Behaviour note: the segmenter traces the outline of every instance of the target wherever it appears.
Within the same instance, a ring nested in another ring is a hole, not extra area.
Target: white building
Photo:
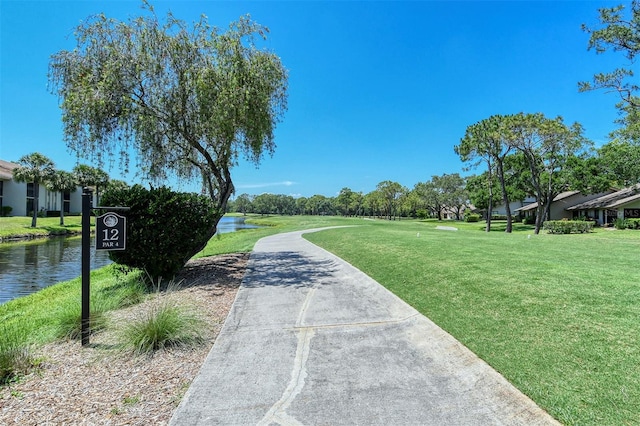
[[[34,193],[34,185],[31,183],[20,183],[13,180],[13,169],[20,166],[18,164],[0,160],[0,212],[2,212],[4,207],[12,207],[9,216],[31,216],[33,211]],[[61,193],[49,190],[43,185],[39,185],[39,210],[44,213],[53,216],[57,216],[62,208],[65,214],[81,213],[82,201],[82,189],[79,185],[76,191],[72,192],[65,192],[63,204],[61,206]]]

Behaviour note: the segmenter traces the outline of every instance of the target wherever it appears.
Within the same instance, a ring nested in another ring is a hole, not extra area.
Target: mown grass
[[[389,222],[370,226],[325,231],[305,236],[311,241],[335,253],[370,275],[435,322],[481,357],[561,422],[572,425],[638,424],[640,409],[640,321],[640,271],[635,260],[640,249],[640,232],[600,230],[591,234],[571,235],[535,235],[525,227],[512,234],[480,232],[482,225],[457,223],[458,232],[436,230],[437,223]]]
[[[483,223],[419,221],[371,221],[355,218],[318,217],[251,217],[247,220],[266,227],[215,236],[197,257],[251,251],[257,239],[282,232],[336,225],[361,225],[307,235],[308,239],[337,254],[377,280],[446,330],[499,371],[510,381],[560,421],[568,425],[637,424],[640,404],[640,347],[637,340],[640,333],[640,274],[635,261],[640,245],[640,232],[598,230],[592,234],[570,235],[533,235],[532,227],[518,224],[513,234],[504,234],[504,223],[494,223],[494,231],[486,234]],[[67,303],[79,303],[79,279],[0,305],[0,325],[6,321],[20,323],[16,318],[28,318],[30,334],[39,341],[56,338],[50,323],[57,306]],[[94,293],[102,285],[113,290],[114,278],[108,267],[92,273]],[[436,230],[438,225],[455,226],[459,231]]]
[[[196,258],[223,254],[245,252],[251,252],[256,242],[261,238],[279,233],[307,229],[317,228],[330,226],[353,225],[359,225],[367,222],[361,218],[346,218],[331,216],[271,216],[247,215],[245,222],[260,226],[262,228],[241,230],[236,232],[219,234],[214,236],[203,250],[195,256]]]
[[[78,278],[51,286],[30,295],[12,300],[0,305],[0,323],[6,327],[22,330],[28,338],[29,343],[41,344],[49,342],[67,334],[72,334],[73,328],[79,326],[80,320],[81,288],[81,280],[79,276]],[[119,308],[138,301],[143,297],[140,288],[140,272],[133,272],[127,275],[121,274],[113,264],[91,272],[91,296],[92,308],[95,313]]]
[[[60,227],[60,217],[40,218],[37,219],[37,226],[34,228],[31,227],[31,217],[0,217],[0,238],[6,239],[21,237],[27,235],[34,236],[61,235],[79,233],[81,232],[81,216],[65,216],[64,221],[65,225]]]
[[[13,375],[23,373],[38,361],[31,358],[33,347],[59,339],[79,339],[81,329],[81,282],[79,278],[57,284],[30,295],[6,302],[0,306],[0,380],[10,380]],[[179,306],[163,306],[154,310],[125,333],[124,344],[136,353],[143,353],[168,346],[194,343],[198,341],[197,327],[191,315]],[[146,295],[140,270],[124,276],[114,264],[91,272],[91,320],[93,333],[105,327],[105,312],[140,302]],[[214,238],[197,257],[228,253],[251,251],[256,241],[264,236],[284,231],[343,223],[340,218],[292,218],[252,217],[256,223],[264,227],[250,232],[226,234]],[[46,235],[57,229],[58,218],[39,218],[37,228],[30,228],[30,218],[0,218],[1,235]],[[75,219],[79,231],[79,218],[71,218],[69,228],[75,229],[72,223]]]

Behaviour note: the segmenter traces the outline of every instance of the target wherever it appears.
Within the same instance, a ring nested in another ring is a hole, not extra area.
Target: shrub
[[[522,223],[525,224],[530,225],[534,225],[536,220],[536,217],[534,216],[526,216],[522,219]]]
[[[425,209],[418,209],[416,212],[417,217],[420,219],[427,219],[429,216],[429,214],[427,210]]]
[[[0,216],[5,217],[9,216],[12,210],[13,210],[11,206],[3,206],[1,210],[0,211]]]
[[[627,219],[627,228],[630,229],[640,229],[640,219],[638,218],[630,218],[632,219]]]
[[[82,331],[82,314],[80,301],[77,303],[70,303],[61,307],[57,316],[56,333],[56,337],[62,339],[77,340],[81,339]],[[90,307],[90,330],[91,334],[104,329],[106,326],[106,319],[104,314],[105,310],[101,305],[92,299]]]
[[[465,214],[464,221],[467,222],[478,222],[480,219],[480,215],[478,214],[467,214],[466,216]]]
[[[157,303],[142,317],[127,325],[122,332],[123,346],[136,354],[150,354],[156,351],[171,347],[182,346],[193,346],[203,342],[202,331],[204,324],[197,316],[186,309],[174,303],[164,300]]]
[[[617,218],[614,223],[614,227],[617,229],[626,229],[628,226],[628,222],[626,219],[618,218]]]
[[[507,219],[507,215],[492,215],[492,220],[502,221],[506,221]],[[512,221],[516,222],[516,217],[512,216]]]
[[[111,251],[109,255],[113,261],[130,267],[144,269],[155,282],[159,277],[171,278],[180,270],[189,259],[203,248],[215,232],[216,226],[223,213],[216,210],[209,198],[200,195],[174,192],[165,187],[147,190],[138,184],[130,188],[116,188],[106,191],[102,198],[101,204],[108,206],[127,206],[131,209],[120,214],[127,217],[127,232],[126,251]]]
[[[14,327],[8,327],[0,324],[0,384],[5,384],[21,374],[26,374],[29,370],[37,365],[34,357],[32,353],[32,346],[28,342],[26,333]]]
[[[547,231],[551,234],[559,234],[582,233],[587,233],[592,231],[595,222],[589,221],[578,221],[560,220],[558,221],[545,221],[543,225],[543,229]]]

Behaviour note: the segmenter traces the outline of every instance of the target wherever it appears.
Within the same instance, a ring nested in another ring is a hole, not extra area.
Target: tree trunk
[[[34,229],[37,225],[37,217],[39,205],[39,184],[36,182],[34,182],[34,189],[33,210],[31,226]]]
[[[61,195],[60,216],[60,226],[64,226],[64,191],[61,191]]]
[[[498,177],[500,181],[501,188],[503,200],[505,207],[507,219],[507,223],[505,231],[507,233],[512,233],[512,222],[511,211],[509,203],[509,200],[506,188],[506,184],[505,182],[502,162],[498,160],[497,164],[498,170]]]
[[[542,223],[543,223],[546,210],[546,205],[544,204],[544,200],[540,199],[538,202],[538,205],[536,209],[536,215],[535,228],[534,232],[536,235],[539,234],[540,230],[542,227]]]
[[[492,181],[491,164],[492,163],[488,162],[488,186],[489,196],[487,214],[486,223],[486,227],[485,231],[490,233],[491,229],[491,222],[493,207],[493,190]]]

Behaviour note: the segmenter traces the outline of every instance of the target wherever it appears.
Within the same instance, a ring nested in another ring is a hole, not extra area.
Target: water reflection
[[[222,217],[217,226],[217,233],[225,233],[237,231],[243,229],[250,229],[259,228],[259,226],[254,225],[245,223],[245,217],[227,216]]]
[[[81,237],[60,237],[26,242],[0,243],[0,304],[12,299],[27,295],[54,284],[81,276]],[[256,228],[256,226],[244,223],[244,217],[223,217],[218,224],[217,233],[224,233],[232,232],[242,229]],[[111,263],[108,257],[108,251],[95,251],[95,242],[92,238],[91,247],[91,269],[96,269]]]
[[[81,237],[59,237],[23,243],[6,243],[0,244],[0,303],[29,294],[56,283],[80,276],[81,242]],[[95,269],[111,263],[107,252],[91,250],[91,269]],[[96,244],[92,242],[92,248]]]

